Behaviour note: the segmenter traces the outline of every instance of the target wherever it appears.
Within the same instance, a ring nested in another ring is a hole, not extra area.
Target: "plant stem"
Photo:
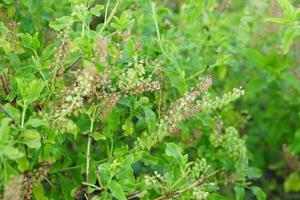
[[[105,18],[104,20],[106,23],[107,19],[108,9],[110,2],[110,0],[108,0],[106,5],[105,14]]]
[[[151,3],[152,12],[152,16],[154,21],[156,31],[158,43],[163,54],[166,55],[165,50],[164,50],[160,34],[158,23],[157,16],[155,8],[155,4],[153,3]]]
[[[90,183],[86,182],[82,182],[83,185],[85,185],[95,188],[97,190],[101,190],[99,191],[104,190],[102,188]]]
[[[86,152],[86,181],[88,184],[89,180],[89,175],[90,159],[90,151],[92,138],[91,136],[93,129],[94,120],[92,118],[91,120],[90,131],[88,135],[87,149]]]
[[[88,8],[87,9],[86,1],[84,1],[84,5],[83,3],[85,11],[83,12],[82,27],[81,37],[83,38],[85,34],[85,28],[86,24],[85,19],[86,17],[85,12],[86,14],[85,10],[86,12]]]
[[[114,15],[117,10],[117,8],[121,0],[117,0],[115,7],[113,8],[109,16],[105,21],[100,31],[101,34],[112,19]]]
[[[21,128],[24,128],[25,118],[27,107],[26,103],[25,105],[24,103],[23,108],[21,122]]]

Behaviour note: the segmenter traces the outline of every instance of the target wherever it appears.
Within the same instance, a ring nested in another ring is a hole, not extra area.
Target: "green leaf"
[[[71,192],[74,187],[73,181],[65,176],[61,175],[59,175],[60,189],[62,190],[63,196],[63,197],[60,196],[61,199],[68,200],[73,200],[75,199],[71,197]],[[59,199],[58,197],[57,199]]]
[[[9,137],[10,129],[9,124],[11,120],[12,119],[7,118],[3,118],[5,119],[2,119],[0,127],[0,144],[4,144],[8,141]]]
[[[44,120],[36,118],[31,118],[26,122],[26,126],[31,126],[37,128],[35,127],[46,126],[49,124]]]
[[[250,178],[257,179],[255,178],[260,178],[262,174],[262,171],[260,169],[253,167],[249,167],[247,171],[247,177]]]
[[[210,12],[212,12],[215,8],[217,5],[217,4],[216,0],[207,0],[207,7]]]
[[[153,111],[149,106],[145,106],[147,107],[143,107],[145,115],[145,120],[148,128],[148,132],[154,132],[156,124],[156,115]]]
[[[42,52],[41,59],[43,61],[45,61],[52,58],[50,57],[54,54],[55,50],[55,45],[53,44],[51,44],[47,46]]]
[[[24,154],[17,149],[17,148],[10,146],[6,146],[4,149],[3,147],[4,155],[7,157],[12,160],[14,160],[22,157],[23,155]]]
[[[300,177],[298,172],[294,172],[290,174],[287,178],[284,183],[284,189],[287,193],[292,192],[299,192],[300,190]]]
[[[300,8],[296,9],[296,16],[298,17],[300,14]]]
[[[126,197],[122,189],[121,185],[117,182],[113,180],[108,184],[108,187],[112,194],[112,196],[119,200],[126,200]]]
[[[227,197],[217,193],[213,193],[209,195],[207,199],[208,200],[233,200],[231,199],[230,199]]]
[[[64,126],[64,131],[67,133],[69,133],[73,135],[74,139],[76,139],[78,134],[78,130],[77,125],[71,120],[66,118],[63,120]]]
[[[21,94],[23,101],[27,103],[31,103],[35,101],[39,98],[42,91],[44,87],[44,84],[42,80],[38,79],[36,79],[32,81],[28,84],[27,84],[22,80],[17,78],[16,80],[18,85],[18,88]]]
[[[182,148],[179,146],[173,143],[166,143],[165,155],[166,154],[168,156],[175,158],[180,165],[182,165],[184,161],[182,153]]]
[[[13,2],[13,0],[3,0],[4,3],[8,4],[12,4]]]
[[[107,184],[108,181],[111,175],[110,168],[110,167],[109,163],[104,163],[98,166],[98,170],[100,175],[100,177],[102,184],[105,184],[103,185]]]
[[[40,143],[41,137],[38,131],[33,129],[27,129],[22,133],[23,143],[25,144],[30,148],[35,148],[37,149],[41,147],[41,141]]]
[[[69,16],[64,16],[60,18],[59,18],[54,21],[49,23],[49,26],[53,29],[57,31],[59,31],[68,26],[72,23],[72,18]]]
[[[295,132],[294,137],[294,139],[291,145],[291,150],[294,155],[300,152],[300,129],[299,129]]]
[[[40,47],[40,43],[38,37],[38,33],[36,33],[32,36],[28,33],[25,33],[21,34],[22,45],[26,48],[33,50],[31,51],[35,51]]]
[[[42,200],[47,200],[49,199],[45,196],[44,191],[43,185],[40,183],[35,183],[33,186],[33,194],[35,198],[35,199]]]
[[[251,65],[255,66],[253,67],[264,68],[265,66],[265,57],[262,53],[257,50],[251,48],[247,48],[249,49],[246,49],[244,54]]]
[[[98,5],[94,6],[94,7],[90,9],[90,12],[91,14],[96,16],[99,17],[101,13],[101,10],[105,9],[104,8],[104,6],[102,5]]]
[[[234,188],[235,194],[235,200],[244,200],[245,198],[245,189],[244,188],[239,186],[235,186]]]
[[[39,99],[41,93],[44,87],[44,84],[42,80],[38,79],[39,80],[34,80],[29,83],[28,88],[28,92],[29,92],[28,96],[28,100],[31,102],[33,102]]]
[[[289,49],[293,42],[295,38],[299,36],[299,32],[296,27],[292,26],[287,28],[282,39],[283,47],[283,52],[284,54],[288,53]]]
[[[123,123],[122,128],[125,132],[124,135],[127,136],[132,135],[134,128],[133,122],[132,122],[130,118],[128,118],[127,120],[126,118],[124,125]]]
[[[94,138],[93,139],[97,141],[102,140],[106,140],[106,137],[100,133],[96,131],[94,132],[90,135]]]
[[[28,95],[26,84],[25,85],[24,81],[18,78],[16,78],[16,80],[18,87],[19,90],[23,100],[26,101],[27,101]]]
[[[168,66],[166,69],[166,74],[169,79],[170,79],[172,87],[176,88],[180,93],[182,95],[186,94],[187,88],[185,77],[185,71],[183,67],[179,66],[179,65],[175,59],[174,60],[174,66]]]
[[[262,189],[256,186],[251,186],[250,188],[253,194],[256,196],[257,200],[266,200],[266,195]]]
[[[295,10],[292,4],[287,0],[277,0],[277,1],[282,9],[284,13],[284,14],[288,20],[289,19],[291,21],[295,20],[296,14]]]
[[[18,169],[22,172],[23,172],[29,169],[29,162],[27,158],[25,157],[20,157],[22,158],[18,158],[16,161],[18,165]]]
[[[13,121],[19,122],[20,120],[20,111],[18,109],[11,105],[12,104],[7,103],[6,105],[5,103],[4,109],[9,116],[13,119],[15,120]]]

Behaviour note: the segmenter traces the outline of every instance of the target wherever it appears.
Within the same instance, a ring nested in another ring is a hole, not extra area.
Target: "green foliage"
[[[277,0],[283,12],[283,17],[281,18],[268,18],[267,21],[280,24],[285,25],[287,26],[284,33],[282,40],[283,46],[283,50],[285,54],[289,51],[289,49],[293,42],[300,34],[299,35],[300,29],[299,22],[297,18],[300,14],[300,8],[296,9],[288,0]]]
[[[300,78],[298,38],[300,33],[299,24],[300,9],[297,0],[240,1],[220,0],[129,1],[114,0],[102,1],[88,0],[16,1],[4,0],[0,5],[0,199],[90,199],[94,200],[117,199],[153,199],[157,200],[170,199],[237,199],[298,199],[300,195],[299,180],[300,163],[298,156],[300,149]],[[278,47],[282,41],[282,52]]]

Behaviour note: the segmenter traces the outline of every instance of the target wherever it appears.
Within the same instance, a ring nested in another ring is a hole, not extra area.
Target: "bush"
[[[120,199],[200,199],[216,200],[235,199],[296,199],[300,198],[300,165],[297,155],[300,151],[300,136],[299,119],[300,89],[299,46],[298,42],[300,9],[296,6],[299,1],[273,0],[232,1],[228,0],[149,1],[55,0],[49,1],[5,0],[0,3],[0,76],[1,80],[0,95],[1,110],[0,117],[0,195],[4,200],[21,199]]]

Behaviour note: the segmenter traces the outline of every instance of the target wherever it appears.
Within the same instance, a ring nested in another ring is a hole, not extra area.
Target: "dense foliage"
[[[220,200],[265,199],[284,200],[300,199],[300,163],[297,156],[300,152],[300,51],[298,39],[300,35],[300,9],[298,0],[255,0],[247,1],[225,0],[161,0],[157,1],[139,0],[1,0],[0,6],[0,200],[31,199],[41,200],[80,199],[104,200],[109,199],[157,199],[197,199]]]

